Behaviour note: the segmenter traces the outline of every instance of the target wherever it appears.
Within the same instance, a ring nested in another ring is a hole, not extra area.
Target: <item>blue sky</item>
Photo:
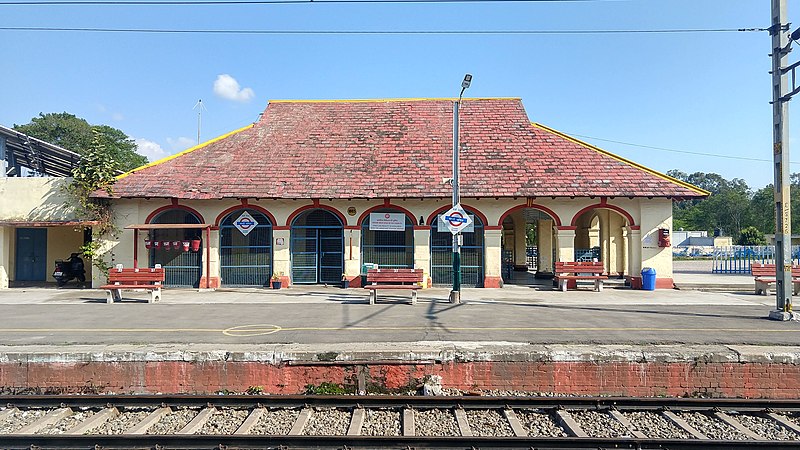
[[[744,178],[753,189],[771,183],[770,37],[766,32],[744,33],[511,35],[273,35],[94,33],[25,31],[0,31],[0,51],[5,56],[0,71],[0,125],[24,124],[40,112],[69,112],[95,123],[116,126],[141,143],[142,152],[152,159],[187,148],[197,140],[197,99],[204,102],[202,141],[252,123],[270,99],[404,98],[457,96],[463,76],[467,71],[475,76],[466,97],[521,97],[531,120],[567,133],[683,151],[765,160],[755,161],[696,155],[631,146],[585,138],[591,143],[655,169],[714,172],[729,178]],[[594,30],[728,28],[769,27],[771,5],[765,0],[612,0],[573,2],[405,4],[338,4],[226,5],[134,6],[0,5],[0,27],[85,27],[150,29],[353,30]],[[790,3],[789,18],[797,18],[800,10]],[[790,120],[792,131],[796,131],[798,120]],[[791,139],[797,154],[800,140]],[[792,172],[800,172],[800,164],[792,164]]]

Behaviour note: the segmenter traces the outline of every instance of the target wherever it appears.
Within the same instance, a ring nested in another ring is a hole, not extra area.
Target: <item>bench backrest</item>
[[[604,266],[602,262],[556,262],[556,268],[555,272],[558,274],[565,273],[591,273],[602,274],[605,270]]]
[[[423,281],[423,269],[369,269],[367,273],[367,282],[375,284],[378,283],[393,283],[397,284],[408,283],[419,283]]]
[[[758,277],[763,276],[776,276],[776,264],[768,264],[752,263],[751,266],[751,275]],[[800,277],[800,266],[796,265],[792,265],[792,277]]]
[[[116,284],[131,284],[135,285],[140,284],[162,284],[165,280],[165,273],[164,268],[124,268],[120,269],[114,268],[109,271],[108,278],[109,283]]]

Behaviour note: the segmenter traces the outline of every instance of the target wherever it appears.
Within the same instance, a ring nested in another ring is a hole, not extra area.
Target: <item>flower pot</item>
[[[167,251],[169,251],[171,248],[171,241],[163,241],[162,244],[162,248]]]
[[[158,249],[160,248],[161,241],[153,241],[152,243],[152,247],[157,250]]]
[[[145,245],[146,249],[150,249],[152,246],[150,239],[145,239]]]
[[[199,251],[201,243],[201,240],[199,239],[195,239],[191,241],[191,251],[195,252]]]
[[[189,251],[190,245],[191,244],[190,241],[182,241],[182,245],[183,249],[184,252]]]
[[[280,289],[281,287],[281,281],[279,280],[272,280],[271,283],[272,289]]]
[[[342,279],[344,280],[341,280],[341,288],[345,289],[349,288],[350,280],[346,279]]]
[[[181,241],[173,241],[172,244],[173,249],[176,250],[180,250],[181,248]]]

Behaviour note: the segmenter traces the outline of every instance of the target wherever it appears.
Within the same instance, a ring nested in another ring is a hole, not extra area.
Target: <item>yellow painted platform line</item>
[[[221,333],[231,336],[245,336],[254,333],[269,334],[288,331],[321,332],[341,332],[352,331],[359,332],[382,331],[429,331],[433,329],[441,329],[449,331],[567,331],[613,331],[636,332],[736,332],[759,333],[800,333],[800,328],[794,329],[733,328],[672,328],[650,327],[470,327],[404,326],[346,327],[283,327],[275,325],[263,324],[265,325],[248,325],[225,328],[12,328],[0,329],[0,335],[4,332],[11,333]]]

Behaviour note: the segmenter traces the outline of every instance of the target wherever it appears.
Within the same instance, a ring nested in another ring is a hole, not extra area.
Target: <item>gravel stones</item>
[[[299,414],[299,409],[275,409],[266,411],[250,431],[251,434],[264,435],[287,435],[296,421]]]
[[[622,414],[629,420],[636,430],[640,431],[651,438],[674,439],[689,439],[693,437],[690,434],[659,413],[654,411],[629,411]]]
[[[198,414],[198,410],[187,408],[174,409],[174,410],[168,414],[164,415],[157,423],[147,430],[147,434],[157,435],[172,434],[176,434],[183,428]]]
[[[714,419],[707,415],[699,412],[682,412],[677,415],[685,420],[690,425],[711,439],[722,440],[748,440],[749,438],[722,421]]]
[[[345,410],[334,408],[319,408],[312,414],[303,431],[304,435],[336,436],[345,435],[349,426],[351,419],[351,412]]]
[[[493,437],[502,436],[514,436],[513,430],[508,421],[498,410],[466,410],[467,421],[474,436],[489,436]]]
[[[628,437],[632,437],[631,432],[623,425],[606,412],[598,411],[569,411],[571,415],[580,426],[586,434],[592,437],[609,438]]]
[[[778,423],[767,418],[756,415],[744,414],[734,416],[741,424],[763,437],[772,440],[800,440],[800,435],[791,430],[784,427]]]
[[[454,414],[451,410],[431,409],[426,410],[414,410],[415,420],[415,428],[417,436],[460,436],[460,431]]]
[[[542,437],[562,437],[567,436],[566,432],[560,427],[556,423],[548,413],[536,410],[517,410],[516,414],[520,422],[527,431],[529,436]]]
[[[365,436],[400,436],[401,432],[401,416],[399,411],[393,410],[375,410],[369,409],[365,411],[365,419],[360,433]]]
[[[222,408],[217,411],[195,434],[220,434],[224,435],[233,434],[241,425],[250,413],[248,409],[240,409]]]
[[[95,414],[95,411],[89,410],[85,410],[81,411],[79,410],[68,416],[38,431],[36,434],[62,434]]]
[[[119,434],[123,434],[129,429],[133,427],[145,419],[153,411],[149,409],[138,409],[134,410],[129,410],[121,411],[119,415],[110,419],[93,430],[85,434],[99,434],[104,435]]]
[[[21,428],[30,424],[47,414],[51,410],[37,409],[29,409],[27,410],[20,410],[16,412],[9,417],[4,422],[0,423],[0,434],[10,434]]]

